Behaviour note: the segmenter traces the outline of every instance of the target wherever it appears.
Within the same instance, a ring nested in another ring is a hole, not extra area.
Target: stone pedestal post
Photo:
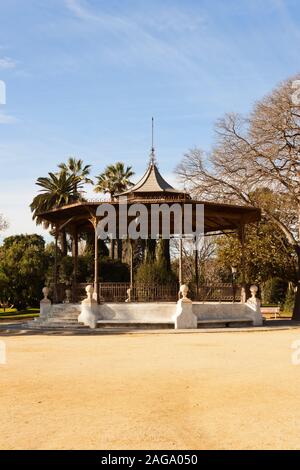
[[[247,300],[246,305],[248,307],[253,311],[253,325],[255,326],[259,326],[263,325],[263,318],[261,312],[261,306],[260,301],[256,296],[258,289],[259,288],[255,285],[251,285],[250,289],[251,295],[251,297]]]
[[[68,288],[68,289],[65,290],[65,297],[66,295],[65,299],[63,303],[71,303],[72,290]]]
[[[48,287],[44,287],[42,290],[44,297],[40,302],[40,318],[45,319],[47,318],[51,310],[51,302],[48,298],[49,293],[49,289]]]
[[[94,290],[92,284],[86,287],[87,298],[81,302],[81,312],[78,318],[78,322],[90,327],[94,329],[97,325],[97,321],[99,318],[99,313],[97,300],[93,299],[93,294]]]
[[[180,289],[180,293],[182,296],[177,303],[175,315],[174,314],[173,318],[175,325],[175,329],[197,329],[197,318],[193,311],[193,305],[191,300],[187,298],[188,289],[189,290],[187,285],[181,285]]]

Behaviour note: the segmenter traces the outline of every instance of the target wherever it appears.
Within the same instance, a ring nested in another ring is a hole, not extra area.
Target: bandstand
[[[101,209],[108,201],[85,200],[61,207],[39,214],[41,218],[53,227],[55,235],[56,254],[55,258],[52,314],[49,316],[50,306],[45,309],[45,317],[53,317],[54,306],[60,313],[72,307],[79,316],[81,309],[78,296],[78,287],[76,278],[78,258],[78,241],[81,234],[92,232],[95,242],[93,296],[88,287],[88,298],[98,319],[97,323],[105,322],[109,323],[126,321],[134,323],[153,322],[170,324],[174,315],[174,307],[179,289],[185,282],[182,260],[182,245],[184,237],[191,234],[184,233],[185,222],[182,214],[181,231],[179,237],[175,226],[174,204],[183,209],[188,204],[192,220],[192,227],[195,231],[199,207],[203,212],[203,236],[217,234],[238,232],[242,246],[241,274],[242,280],[239,302],[218,301],[206,303],[204,299],[192,303],[199,322],[212,321],[227,323],[237,321],[253,321],[254,325],[260,323],[259,314],[256,321],[247,306],[243,265],[243,257],[246,225],[260,220],[260,210],[253,207],[195,200],[186,192],[175,189],[164,179],[159,170],[152,150],[149,166],[140,181],[122,193],[118,194],[108,203],[114,208],[116,215],[116,238],[118,238],[120,214],[126,204],[127,215],[126,228],[136,217],[131,209],[141,204],[147,208],[148,218],[147,229],[149,239],[153,236],[152,218],[153,206],[160,205],[169,208],[169,226],[170,236],[179,238],[179,256],[178,285],[172,287],[169,297],[155,296],[153,292],[159,292],[159,286],[155,287],[150,298],[151,302],[138,302],[138,294],[139,287],[134,281],[133,256],[130,257],[130,282],[114,286],[110,283],[110,288],[99,282],[101,267],[99,260],[98,228],[105,215]],[[57,248],[59,233],[64,229],[72,239],[73,270],[71,296],[69,304],[62,304],[63,299],[58,296],[57,267]],[[162,237],[162,222],[160,217],[156,237]],[[116,303],[114,298],[105,294],[114,290],[119,292]],[[252,311],[258,312],[254,294],[252,297],[255,307]],[[128,233],[121,237],[130,237]]]

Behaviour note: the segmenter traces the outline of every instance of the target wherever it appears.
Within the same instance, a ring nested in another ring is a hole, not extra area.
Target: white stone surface
[[[263,320],[261,315],[260,306],[256,305],[255,306],[247,301],[245,304],[237,303],[215,303],[211,302],[207,303],[193,303],[193,311],[199,321],[209,320],[232,321],[247,320],[252,321],[253,325],[257,326],[262,325]]]
[[[197,329],[197,316],[193,312],[193,305],[190,300],[186,298],[181,298],[177,303],[176,308],[176,312],[173,318],[175,326],[175,329]]]
[[[251,286],[251,297],[245,304],[226,302],[228,303],[214,302],[191,302],[187,297],[187,286],[181,286],[181,292],[182,298],[177,303],[173,302],[144,302],[113,303],[98,305],[93,296],[93,286],[86,287],[87,297],[81,304],[58,304],[52,305],[48,297],[49,289],[45,287],[43,290],[44,298],[40,303],[40,317],[34,321],[44,324],[58,324],[81,323],[92,328],[96,328],[97,322],[101,320],[102,324],[106,320],[112,322],[153,323],[174,323],[176,328],[197,328],[197,321],[217,321],[224,322],[249,320],[256,326],[263,325],[263,320],[260,307],[260,301],[256,298],[257,286]]]
[[[261,312],[261,306],[260,301],[256,296],[258,289],[257,285],[252,285],[250,288],[251,296],[247,301],[245,305],[252,312],[253,320],[253,325],[256,326],[261,326],[263,323],[263,318]]]
[[[78,323],[82,323],[87,326],[93,329],[97,327],[97,322],[100,318],[99,314],[99,310],[97,302],[93,297],[93,290],[94,292],[93,286],[90,285],[86,287],[87,298],[82,301],[81,306],[81,312],[78,318]]]
[[[99,306],[102,320],[117,321],[127,321],[163,323],[172,323],[176,314],[176,303],[172,302],[127,303],[115,303],[103,304]],[[192,311],[199,321],[210,320],[230,321],[247,320],[251,321],[256,325],[262,324],[262,317],[257,305],[254,309],[252,304],[244,303],[246,304],[227,302],[228,303],[212,302],[203,303],[197,302],[192,302]]]
[[[78,317],[81,312],[81,304],[68,304],[63,303],[59,304],[54,304],[50,305],[47,315],[42,317],[40,316],[34,319],[33,323],[36,326],[40,325],[46,328],[47,326],[51,327],[62,327],[66,326],[79,327]],[[31,322],[28,323],[31,324]]]
[[[176,303],[172,302],[149,302],[127,303],[118,303],[100,304],[100,311],[102,320],[107,320],[126,321],[130,320],[138,322],[146,322],[169,323],[173,321],[172,318],[175,312],[176,307]]]

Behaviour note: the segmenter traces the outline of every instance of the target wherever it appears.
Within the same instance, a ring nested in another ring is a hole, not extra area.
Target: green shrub
[[[159,263],[153,262],[145,262],[140,265],[136,273],[135,277],[135,281],[138,282],[148,284],[146,283],[163,284],[169,284],[177,282],[177,277],[174,272]]]
[[[0,299],[14,304],[17,309],[21,310],[30,305],[31,306],[39,305],[42,287],[45,285],[45,277],[49,264],[49,256],[45,249],[45,240],[38,234],[26,235],[21,234],[5,238],[0,249]]]
[[[284,303],[287,291],[288,285],[287,281],[277,277],[275,277],[268,280],[261,286],[262,288],[261,290],[262,300],[264,304],[273,304]]]
[[[100,260],[99,269],[99,274],[100,282],[129,282],[130,278],[130,271],[128,265],[118,260],[112,260],[108,258],[104,258]]]
[[[287,289],[287,292],[284,304],[284,312],[287,313],[292,313],[293,311],[295,299],[295,293],[293,289],[291,287]]]
[[[128,282],[130,277],[129,265],[118,260],[112,260],[109,258],[100,256],[98,268],[100,282]],[[91,254],[83,256],[79,256],[77,262],[77,274],[76,278],[78,283],[94,282],[94,256]],[[59,260],[58,273],[59,282],[64,284],[72,282],[73,274],[73,258],[70,256],[65,256]],[[54,282],[53,267],[50,267],[48,274],[48,282]]]

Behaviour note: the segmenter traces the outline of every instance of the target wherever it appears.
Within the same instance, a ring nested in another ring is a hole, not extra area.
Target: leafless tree
[[[7,229],[9,225],[8,226],[8,222],[6,218],[1,214],[0,215],[0,231],[3,231]]]
[[[185,155],[182,162],[177,169],[185,185],[198,198],[254,205],[261,208],[264,215],[277,225],[284,234],[289,244],[293,245],[298,261],[298,286],[293,315],[293,319],[300,319],[300,105],[295,103],[295,89],[293,84],[300,76],[296,76],[279,85],[274,91],[255,105],[253,110],[246,118],[236,114],[228,114],[217,122],[216,129],[216,143],[211,153],[207,155],[199,149],[194,149]]]
[[[204,273],[204,267],[207,261],[211,259],[215,251],[216,244],[215,243],[215,236],[205,237],[202,239],[202,243],[199,243],[197,253],[194,249],[194,244],[191,240],[185,239],[182,245],[182,251],[184,282],[189,282],[194,281],[197,285],[197,279],[199,283],[200,276],[203,277]],[[171,248],[171,256],[173,259],[173,265],[177,268],[178,263],[179,243],[179,239],[172,239]]]

